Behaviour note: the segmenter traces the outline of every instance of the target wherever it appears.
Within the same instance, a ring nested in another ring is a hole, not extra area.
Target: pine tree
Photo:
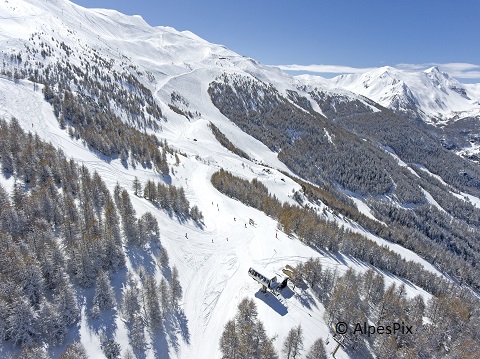
[[[121,308],[122,308],[122,313],[125,318],[129,322],[133,320],[134,314],[140,310],[140,305],[138,297],[138,290],[136,282],[132,282],[129,287],[124,290]]]
[[[25,198],[25,187],[22,183],[15,180],[13,188],[12,199],[15,208],[20,209],[23,207],[23,203]]]
[[[193,220],[199,222],[203,221],[204,218],[202,213],[199,209],[198,206],[195,205],[191,208],[190,212],[190,216],[192,219]]]
[[[16,359],[33,359],[31,358],[40,359],[48,359],[52,358],[50,356],[44,347],[38,346],[34,346],[32,347],[28,347],[24,348],[20,354]]]
[[[167,281],[163,278],[160,280],[159,290],[161,305],[163,316],[165,316],[165,313],[169,310],[170,306],[170,300],[169,289]]]
[[[45,279],[45,287],[50,290],[54,290],[64,281],[65,269],[65,265],[63,255],[61,251],[58,247],[54,241],[51,241],[49,246],[45,245],[46,249],[48,248],[48,253],[44,253],[44,261],[40,263],[42,267],[43,276]]]
[[[68,328],[62,317],[61,313],[59,313],[56,307],[48,302],[45,301],[42,305],[40,312],[39,318],[39,322],[41,326],[42,332],[43,337],[47,339],[47,342],[53,346],[57,346],[63,342],[68,332]]]
[[[326,314],[328,314],[329,321],[330,323],[334,322],[343,321],[351,324],[354,323],[360,323],[365,321],[365,317],[363,305],[358,292],[358,277],[353,270],[349,269],[337,282],[330,299],[326,307]]]
[[[425,307],[426,309],[425,303],[422,296],[419,294],[410,300],[408,307],[409,307],[409,317],[411,321],[411,322],[416,328],[420,328],[423,323],[423,319],[425,312]]]
[[[124,233],[126,238],[129,243],[136,244],[138,240],[138,233],[137,222],[135,216],[136,213],[131,203],[130,198],[128,193],[125,189],[121,191],[120,203],[121,201],[120,210]]]
[[[40,301],[43,296],[44,290],[44,282],[41,269],[33,260],[32,262],[25,266],[21,272],[22,280],[22,284],[24,293],[34,307],[38,308]]]
[[[95,292],[93,300],[93,305],[98,307],[101,311],[105,310],[112,309],[115,304],[115,299],[112,286],[111,287],[110,281],[106,273],[102,271],[99,271],[97,278]]]
[[[157,197],[160,207],[166,210],[170,210],[171,208],[171,201],[169,189],[168,187],[158,182],[157,187]]]
[[[324,344],[322,338],[318,338],[313,344],[308,352],[306,356],[306,359],[328,359]]]
[[[108,263],[104,263],[104,269],[115,271],[117,270],[125,265],[125,258],[122,246],[120,230],[119,219],[112,198],[108,195],[105,200],[104,215],[103,228],[105,248],[105,258]]]
[[[178,301],[182,298],[183,293],[181,285],[178,278],[178,271],[176,267],[174,266],[172,270],[172,280],[170,288],[171,293],[170,297],[171,299],[171,303],[173,308],[176,309],[178,305]]]
[[[68,326],[72,325],[79,320],[80,316],[80,312],[74,290],[68,279],[64,279],[54,292],[54,303],[64,323]]]
[[[63,207],[65,216],[62,226],[62,232],[65,239],[65,243],[68,250],[71,245],[80,238],[81,229],[80,226],[79,214],[74,199],[69,193],[64,196],[64,203]]]
[[[228,359],[237,357],[238,346],[239,346],[235,323],[235,320],[229,320],[224,327],[224,330],[220,339],[220,350],[222,353],[222,359]]]
[[[150,201],[150,202],[155,203],[157,202],[157,186],[156,186],[154,181],[150,180],[148,180],[145,186],[144,193],[144,197]]]
[[[61,354],[60,359],[88,359],[88,357],[84,347],[81,343],[82,342],[75,341],[74,342],[68,345],[63,353]]]
[[[284,342],[282,351],[285,355],[287,359],[296,359],[299,355],[302,350],[303,352],[303,332],[300,325],[291,329],[288,334]]]
[[[313,288],[315,284],[316,285],[322,274],[322,268],[321,263],[319,258],[311,258],[301,266],[300,271],[302,272],[305,279],[307,281],[311,288]]]
[[[80,285],[88,288],[94,284],[98,274],[98,271],[101,267],[103,263],[101,256],[103,252],[102,244],[98,237],[91,238],[85,231],[82,235],[82,239],[76,242],[69,248],[70,259],[68,262],[69,270],[74,274]]]
[[[2,185],[0,183],[0,216],[2,215],[3,211],[10,207],[11,205],[8,193]]]
[[[122,188],[118,182],[117,182],[114,188],[114,200],[116,205],[120,212],[121,210],[122,212],[122,200],[121,198]]]
[[[143,319],[139,313],[135,314],[134,314],[133,318],[132,327],[130,333],[130,343],[135,350],[144,350],[146,346],[146,344],[144,332],[144,324]]]
[[[161,311],[157,285],[153,276],[147,275],[144,282],[143,289],[143,298],[144,308],[149,327],[153,332],[163,329],[163,316]]]
[[[239,343],[239,353],[244,357],[252,356],[252,351],[255,351],[255,348],[252,348],[252,344],[251,337],[255,330],[255,324],[257,320],[258,314],[256,306],[254,302],[250,299],[244,298],[239,304],[237,313],[235,319],[236,326]]]
[[[5,174],[13,174],[14,172],[14,164],[15,162],[13,157],[11,153],[5,151],[4,153],[3,150],[0,154],[1,168],[1,172]]]
[[[101,346],[104,354],[107,359],[116,359],[120,358],[121,350],[120,344],[119,344],[112,339],[105,340],[105,338],[102,342]]]
[[[1,297],[0,298],[0,340],[5,340],[6,338],[6,332],[8,323],[7,322],[9,308],[5,298]]]
[[[158,264],[161,268],[169,268],[169,258],[167,250],[166,251],[165,247],[161,247],[157,256],[157,260]]]
[[[383,276],[380,274],[376,274],[373,269],[370,269],[364,274],[362,284],[363,282],[362,291],[367,300],[370,304],[374,305],[380,302],[383,296],[385,289]]]
[[[142,185],[138,178],[138,177],[135,176],[135,178],[133,182],[133,189],[135,196],[141,196]]]
[[[125,352],[124,357],[123,355],[123,359],[136,359],[136,357],[130,348],[128,348]]]
[[[246,298],[239,303],[237,313],[234,320],[229,321],[225,326],[220,341],[220,347],[222,354],[222,358],[230,358],[247,359],[251,358],[272,359],[279,358],[273,346],[273,339],[269,339],[262,324],[257,318],[258,314],[254,301]]]
[[[34,312],[27,299],[22,297],[15,300],[12,304],[6,330],[6,335],[15,345],[28,346],[32,344],[40,332],[37,319],[38,315]]]
[[[185,192],[182,186],[175,189],[177,193],[176,196],[176,200],[174,206],[174,210],[177,214],[184,215],[189,215],[189,203],[187,199],[186,200]]]
[[[156,218],[149,212],[146,212],[138,221],[139,234],[138,243],[139,245],[143,245],[147,243],[158,245],[160,242],[160,232]]]
[[[274,348],[273,342],[276,338],[269,339],[267,335],[262,322],[257,320],[254,326],[254,331],[252,334],[252,353],[254,353],[254,357],[257,357],[263,359],[278,359],[278,356]]]
[[[170,170],[169,169],[166,154],[166,150],[164,150],[163,152],[162,150],[161,160],[157,169],[162,175],[167,176],[168,176]]]

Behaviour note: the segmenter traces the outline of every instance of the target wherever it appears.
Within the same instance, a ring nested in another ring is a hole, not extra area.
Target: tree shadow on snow
[[[121,162],[122,166],[126,169],[128,169],[129,165],[128,166],[128,161],[124,158],[120,160],[122,161]]]
[[[65,351],[67,346],[73,342],[76,341],[80,342],[81,337],[80,334],[80,319],[78,322],[73,325],[69,328],[68,333],[63,343],[57,346],[52,346],[48,348],[48,352],[51,357],[54,358],[60,358],[61,354]],[[0,349],[0,357],[4,357],[2,352]]]
[[[316,303],[313,296],[309,293],[305,291],[300,292],[302,293],[295,293],[295,296],[303,307],[310,309],[313,307],[311,306],[317,307]]]
[[[412,288],[418,288],[413,283],[406,279],[402,277],[400,277],[388,271],[380,269],[372,265],[370,267],[376,271],[384,276],[391,278],[393,280],[397,279],[396,280],[400,281],[406,285]]]
[[[179,309],[175,312],[175,316],[178,323],[183,340],[188,344],[190,344],[190,335],[188,327],[188,320],[183,310]]]
[[[146,348],[142,349],[134,349],[133,351],[136,359],[145,359],[147,357],[146,354]]]
[[[124,284],[127,283],[127,279],[128,269],[126,268],[122,268],[116,272],[112,277],[111,282],[113,289],[117,306],[118,308],[123,296],[123,292]]]
[[[119,157],[119,155],[118,154],[110,155],[106,155],[89,144],[86,144],[86,146],[90,152],[92,152],[96,157],[105,162],[109,164],[114,160],[118,159]]]
[[[269,306],[280,315],[284,316],[288,313],[288,309],[282,304],[274,294],[270,293],[265,293],[260,290],[258,290],[256,294],[255,292],[255,297],[262,301]]]
[[[160,267],[161,272],[163,276],[167,281],[169,283],[173,282],[172,281],[172,272],[170,266],[164,266]]]
[[[164,323],[164,333],[169,336],[168,337],[170,343],[175,352],[178,352],[180,346],[179,343],[177,336],[177,329],[176,331],[177,326],[175,322],[175,318],[173,313],[169,313],[165,318]]]
[[[154,353],[154,357],[156,358],[163,359],[168,359],[170,358],[168,348],[168,344],[164,331],[160,331],[153,335],[152,334],[151,346]]]
[[[178,335],[179,332],[183,340],[188,344],[190,344],[190,335],[188,327],[188,321],[182,309],[176,309],[176,310],[167,314],[164,321],[165,331],[167,333],[169,341],[175,351],[178,352],[180,345]]]
[[[137,270],[141,267],[143,267],[146,273],[151,274],[149,275],[154,275],[156,270],[156,264],[153,259],[150,251],[148,251],[143,248],[137,247],[132,245],[126,247],[125,250],[126,254],[129,258],[131,262],[133,269]]]
[[[164,184],[171,185],[172,183],[172,179],[170,175],[168,173],[167,175],[163,174],[161,176],[163,180],[166,183]]]
[[[327,256],[336,261],[336,262],[346,266],[348,266],[348,265],[344,257],[345,256],[338,252],[327,252],[329,251],[323,253],[325,253],[325,256]]]
[[[205,223],[202,221],[193,221],[195,226],[196,227],[201,230],[204,230],[205,228]]]
[[[110,309],[112,310],[105,310],[101,312],[98,318],[92,318],[87,311],[87,322],[89,327],[97,334],[104,333],[107,338],[113,338],[117,327],[115,320],[117,314],[116,310]]]

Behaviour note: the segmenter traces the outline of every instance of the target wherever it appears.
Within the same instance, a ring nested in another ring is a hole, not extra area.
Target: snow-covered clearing
[[[480,208],[480,198],[470,194],[463,192],[456,193],[452,191],[450,191],[450,193],[458,198],[469,202],[473,205],[478,208]],[[431,172],[425,167],[420,165],[416,165],[419,169],[427,173],[438,180],[443,184],[448,187],[450,187],[441,177]]]

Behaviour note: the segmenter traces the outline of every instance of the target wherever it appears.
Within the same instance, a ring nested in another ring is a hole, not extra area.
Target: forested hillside
[[[323,117],[304,111],[280,95],[276,90],[256,79],[223,76],[210,84],[209,91],[212,100],[222,113],[248,132],[279,153],[278,157],[295,173],[321,186],[338,186],[364,196],[379,219],[386,223],[388,230],[381,234],[392,241],[413,250],[458,279],[479,288],[480,284],[475,267],[479,234],[478,228],[480,211],[471,204],[453,195],[457,188],[476,193],[480,173],[472,164],[447,151],[430,139],[427,133],[388,111],[374,112],[366,105],[358,101],[347,102],[343,99],[338,102],[344,105],[336,107],[339,117],[330,123]],[[453,186],[443,184],[433,177],[422,175],[421,166],[429,168]],[[413,169],[400,165],[390,153],[384,149],[385,145],[403,160],[414,164]],[[442,206],[443,211],[430,203],[425,196],[425,190]],[[312,93],[321,106],[320,94]],[[335,191],[335,196],[342,196],[339,191]]]
[[[2,176],[15,179],[11,196],[0,184],[0,236],[2,243],[0,276],[2,284],[2,295],[0,299],[0,334],[3,340],[25,349],[21,355],[27,357],[47,355],[41,351],[44,344],[61,347],[80,319],[80,304],[77,298],[83,293],[90,293],[89,288],[94,289],[94,296],[88,295],[88,321],[94,324],[104,323],[102,331],[104,337],[102,345],[105,353],[119,346],[112,338],[114,323],[107,320],[118,312],[132,328],[128,339],[139,354],[145,350],[144,326],[149,326],[152,337],[163,326],[162,322],[181,314],[177,305],[181,292],[176,268],[170,271],[167,251],[160,245],[160,229],[154,216],[148,212],[137,218],[127,190],[117,185],[112,195],[97,172],[91,174],[87,168],[68,160],[63,152],[44,142],[37,136],[23,131],[14,118],[10,123],[0,120],[0,140]],[[128,257],[133,250],[140,254],[148,250],[158,254],[158,267],[170,274],[157,283],[151,274],[140,268],[140,279],[122,275]],[[183,216],[184,209],[177,209],[174,195],[168,195],[166,200],[169,208]],[[123,294],[113,292],[111,279],[122,281],[126,289]],[[85,357],[84,350],[77,342],[75,350]],[[180,191],[171,186],[169,193]],[[64,355],[73,349],[67,346]]]

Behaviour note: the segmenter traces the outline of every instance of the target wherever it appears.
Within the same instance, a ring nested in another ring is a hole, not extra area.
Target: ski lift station
[[[287,278],[280,283],[277,282],[277,278],[275,275],[273,278],[269,279],[265,276],[255,270],[256,269],[251,268],[248,271],[249,276],[251,277],[260,284],[262,285],[262,292],[266,292],[268,288],[270,290],[274,292],[282,289],[286,286],[288,278]]]

